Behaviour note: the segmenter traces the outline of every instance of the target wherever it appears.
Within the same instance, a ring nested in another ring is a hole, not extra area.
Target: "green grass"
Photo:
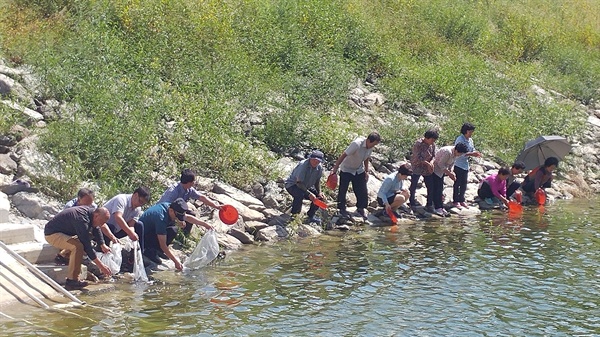
[[[401,115],[421,106],[437,116],[434,126],[441,128],[440,144],[452,143],[464,121],[476,124],[475,145],[487,155],[510,163],[527,140],[542,134],[572,135],[582,131],[584,115],[577,108],[578,103],[588,104],[600,98],[600,2],[589,0],[472,1],[468,0],[378,1],[354,0],[267,0],[233,1],[89,0],[0,0],[0,51],[12,64],[33,64],[48,87],[42,97],[55,97],[80,107],[71,117],[50,123],[39,144],[54,155],[65,173],[66,184],[47,187],[64,196],[73,194],[82,180],[96,181],[107,194],[131,190],[140,184],[159,186],[157,176],[175,177],[183,167],[194,167],[201,173],[240,186],[254,181],[277,178],[267,168],[274,159],[269,150],[283,152],[321,148],[329,159],[335,160],[353,137],[377,130],[384,136],[389,161],[404,157],[416,138],[432,125],[422,115],[409,120]],[[368,88],[386,95],[388,109],[376,108],[374,119],[366,117],[346,104],[352,85],[367,78],[373,85]],[[532,85],[560,93],[570,100],[546,100],[533,94]],[[18,121],[2,117],[0,131]],[[251,120],[258,118],[266,122],[263,127],[254,127]]]

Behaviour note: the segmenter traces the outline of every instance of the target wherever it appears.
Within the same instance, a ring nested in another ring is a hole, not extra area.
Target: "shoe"
[[[339,211],[341,217],[348,218],[352,217],[351,216],[347,210],[344,209]]]
[[[461,209],[463,208],[461,204],[458,202],[454,202],[452,203],[453,207],[455,207],[460,210]]]
[[[469,206],[464,202],[460,202],[460,205],[464,208],[469,208]]]
[[[69,263],[69,259],[59,254],[57,254],[54,260],[55,264],[60,266],[61,265],[68,265]]]
[[[169,260],[169,257],[162,251],[157,251],[157,256],[163,259],[168,260]]]
[[[438,208],[434,210],[433,213],[433,214],[443,217],[447,216],[446,215],[445,210],[442,208]]]
[[[312,217],[309,217],[307,222],[310,223],[314,223],[318,225],[321,225],[322,221],[322,219],[319,219],[321,218],[314,216],[310,216]]]
[[[65,286],[65,288],[74,289],[80,289],[85,287],[88,286],[88,282],[76,280],[66,279]]]
[[[369,219],[368,218],[366,214],[366,213],[365,209],[364,209],[360,208],[362,209],[357,209],[357,213],[365,220]]]
[[[493,205],[494,203],[495,202],[491,199],[493,198],[485,198],[485,202],[490,205]]]
[[[450,215],[450,214],[447,210],[442,208],[443,216],[445,217],[449,217]]]
[[[435,211],[433,207],[434,206],[426,206],[425,209],[426,212],[430,213],[434,213]]]

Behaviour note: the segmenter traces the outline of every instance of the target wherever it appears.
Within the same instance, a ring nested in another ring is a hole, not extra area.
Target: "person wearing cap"
[[[162,264],[161,257],[171,259],[174,263],[176,269],[182,270],[183,266],[179,260],[168,247],[173,241],[179,229],[185,227],[185,221],[189,220],[189,211],[187,203],[184,199],[179,198],[170,203],[168,202],[157,203],[146,210],[141,216],[139,220],[143,225],[144,229],[144,243],[143,254],[149,259],[157,264]]]
[[[399,167],[398,172],[393,172],[385,177],[379,190],[377,196],[377,201],[380,206],[384,207],[384,212],[393,212],[395,216],[400,216],[397,209],[405,203],[410,198],[410,192],[403,188],[403,183],[413,172],[410,164],[404,164]]]
[[[168,187],[161,197],[158,203],[167,202],[172,202],[177,199],[180,198],[187,202],[191,200],[198,200],[211,207],[219,210],[223,205],[218,205],[215,201],[211,200],[202,193],[194,188],[196,175],[194,171],[186,167],[181,173],[180,182],[172,185]],[[191,232],[192,226],[194,224],[202,226],[208,229],[212,228],[211,226],[197,217],[190,214],[189,221],[186,222],[186,225],[183,231],[186,236]]]
[[[369,178],[369,163],[371,154],[375,146],[381,142],[381,136],[376,132],[372,132],[366,137],[358,137],[349,145],[335,163],[331,171],[333,173],[337,173],[338,169],[340,170],[340,180],[337,201],[337,206],[342,216],[349,217],[349,213],[346,210],[346,196],[350,183],[352,183],[353,190],[357,200],[357,211],[365,220],[367,217],[365,211],[368,204],[368,195],[367,182]]]
[[[314,150],[307,159],[300,161],[285,181],[285,187],[288,192],[293,197],[291,214],[293,215],[301,213],[302,203],[305,199],[312,201],[316,199],[324,200],[324,196],[320,189],[320,182],[323,172],[323,168],[321,164],[324,158],[323,153],[318,150]],[[321,224],[321,219],[315,216],[318,207],[312,202],[307,213],[309,223],[310,222]]]

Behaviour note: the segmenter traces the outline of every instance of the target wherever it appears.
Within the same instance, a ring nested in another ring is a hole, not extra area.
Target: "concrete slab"
[[[35,242],[23,242],[15,244],[8,245],[11,249],[31,263],[36,264],[42,264],[52,262],[58,253],[60,249],[54,247],[47,243]]]
[[[10,203],[8,197],[5,193],[1,192],[0,193],[0,223],[5,223],[9,221],[9,217]]]
[[[1,241],[8,245],[13,244],[24,242],[32,241],[36,239],[35,229],[33,225],[28,225],[5,223],[0,223],[0,241]]]

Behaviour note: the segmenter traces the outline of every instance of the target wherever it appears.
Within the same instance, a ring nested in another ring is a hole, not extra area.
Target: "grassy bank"
[[[58,97],[80,107],[73,115],[51,123],[40,143],[60,160],[70,183],[51,186],[60,194],[71,195],[81,180],[96,180],[107,193],[129,190],[139,183],[154,185],[156,173],[169,176],[188,166],[236,185],[273,177],[266,165],[274,159],[267,150],[287,151],[317,147],[334,159],[353,136],[378,129],[391,147],[388,157],[399,159],[428,125],[422,116],[416,118],[422,125],[407,121],[401,114],[418,105],[434,112],[442,129],[441,143],[452,142],[464,120],[477,124],[476,143],[480,149],[510,162],[526,140],[542,134],[570,135],[580,131],[583,124],[577,105],[600,99],[600,3],[595,1],[466,1],[428,0],[373,1],[269,0],[233,1],[88,0],[84,1],[0,0],[0,36],[3,56],[13,62],[33,64],[48,87],[42,98]],[[348,91],[357,81],[367,79],[388,98],[389,110],[376,111],[385,123],[367,122],[347,106]],[[570,100],[542,100],[530,89],[534,85],[560,93]],[[252,117],[267,121],[262,127],[251,127]]]

